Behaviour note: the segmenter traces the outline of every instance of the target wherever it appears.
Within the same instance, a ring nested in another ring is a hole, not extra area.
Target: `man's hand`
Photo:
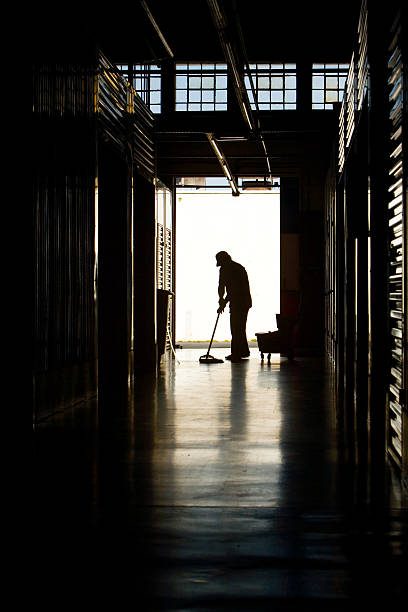
[[[227,302],[223,299],[225,298],[220,298],[219,301],[219,307],[217,311],[217,313],[222,313],[224,310]]]

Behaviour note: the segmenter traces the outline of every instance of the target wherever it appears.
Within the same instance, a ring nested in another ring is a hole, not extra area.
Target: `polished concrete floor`
[[[177,350],[177,360],[162,364],[157,375],[138,376],[129,399],[90,400],[40,421],[35,428],[35,506],[33,570],[37,603],[44,609],[88,608],[104,605],[110,610],[267,610],[278,611],[299,610],[348,610],[378,603],[407,603],[407,503],[389,469],[380,498],[373,502],[370,483],[365,470],[351,466],[342,445],[334,397],[334,380],[330,368],[319,358],[286,359],[274,354],[270,364],[261,362],[257,348],[244,363],[198,364],[202,349]],[[229,349],[214,349],[213,356],[224,357]]]

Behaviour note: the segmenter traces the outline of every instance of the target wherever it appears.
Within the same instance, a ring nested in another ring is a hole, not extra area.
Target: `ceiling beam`
[[[165,38],[153,16],[147,4],[144,0],[140,0],[140,3],[152,25],[154,29],[158,35],[164,47],[171,58],[173,58],[174,54],[172,50],[168,44]]]
[[[226,158],[216,141],[212,133],[207,133],[207,137],[215,153],[223,171],[231,187],[233,196],[239,196],[240,194],[238,186],[235,179],[232,174],[230,169]]]
[[[249,63],[247,55],[245,43],[240,23],[236,4],[234,0],[231,3],[238,42],[236,43],[233,38],[231,24],[229,24],[227,16],[220,3],[220,0],[207,0],[226,60],[230,68],[233,79],[234,88],[240,109],[246,123],[251,133],[253,133],[261,145],[264,154],[266,165],[266,173],[272,183],[272,173],[270,159],[266,145],[260,129],[259,111],[255,89],[249,67]],[[244,66],[247,70],[249,77],[256,108],[256,113],[253,113],[242,73]]]
[[[225,13],[220,4],[219,0],[207,0],[207,1],[226,61],[230,69],[232,75],[234,88],[240,109],[246,124],[251,132],[257,131],[258,127],[257,122],[253,115],[248,95],[246,89],[242,73],[241,63],[237,55],[236,49],[231,38],[228,21]]]

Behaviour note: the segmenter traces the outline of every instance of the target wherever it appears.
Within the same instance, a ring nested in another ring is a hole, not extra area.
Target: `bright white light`
[[[254,339],[257,332],[272,331],[276,329],[276,315],[280,308],[280,194],[262,193],[244,193],[234,198],[230,192],[219,193],[199,192],[186,193],[178,191],[176,201],[177,228],[176,233],[176,341],[210,340],[217,314],[219,269],[216,265],[215,254],[223,249],[245,267],[249,278],[253,304],[248,316],[247,335],[249,340]],[[221,341],[230,340],[229,313],[227,307],[220,318],[214,340]]]

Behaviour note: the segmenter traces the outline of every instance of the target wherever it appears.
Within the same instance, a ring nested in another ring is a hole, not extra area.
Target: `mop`
[[[223,363],[223,360],[221,359],[214,358],[213,356],[209,355],[210,350],[213,340],[218,321],[219,317],[221,313],[219,311],[218,314],[214,328],[210,343],[208,349],[207,354],[200,357],[199,362],[202,363],[206,364],[219,363]]]

